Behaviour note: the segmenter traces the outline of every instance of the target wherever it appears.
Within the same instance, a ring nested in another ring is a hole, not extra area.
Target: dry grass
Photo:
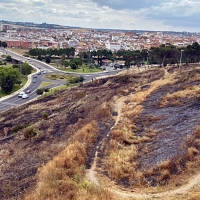
[[[195,97],[199,97],[200,95],[200,89],[199,85],[194,85],[196,86],[191,86],[186,88],[186,89],[179,91],[175,92],[171,94],[168,93],[164,98],[163,96],[160,103],[160,107],[163,107],[170,103],[171,104],[175,106],[180,104],[180,99],[184,99],[185,98],[189,99]]]
[[[135,162],[134,161],[134,160],[137,155],[137,150],[135,146],[136,145],[131,145],[131,146],[120,148],[120,146],[118,147],[114,146],[115,151],[112,151],[109,155],[105,162],[108,174],[110,178],[115,180],[119,180],[126,177],[126,178],[132,175],[133,176],[135,176],[135,170],[138,164]],[[111,145],[113,145],[112,143]]]
[[[93,121],[86,125],[79,131],[75,135],[72,139],[70,144],[65,148],[65,150],[58,154],[53,160],[49,162],[44,166],[38,169],[38,182],[35,190],[25,197],[26,200],[39,200],[53,199],[57,200],[66,199],[86,199],[89,195],[93,199],[113,199],[111,194],[103,188],[99,188],[95,187],[88,183],[84,178],[85,171],[83,166],[84,166],[87,157],[86,152],[87,147],[96,140],[97,134],[98,133],[97,124]]]
[[[130,183],[134,182],[138,184],[142,183],[146,185],[146,181],[144,181],[144,174],[138,170],[138,164],[136,160],[138,154],[137,145],[149,142],[152,138],[156,136],[155,130],[146,130],[145,134],[141,136],[137,136],[132,130],[132,128],[137,129],[137,125],[135,121],[143,110],[142,104],[150,94],[159,88],[167,84],[173,84],[174,80],[172,76],[172,78],[158,80],[153,82],[150,87],[146,91],[137,90],[137,93],[131,94],[126,98],[130,100],[123,108],[123,118],[111,132],[112,136],[112,140],[111,140],[107,151],[108,155],[105,162],[107,173],[110,178],[116,180],[120,180],[124,178],[128,178]],[[167,177],[168,172],[167,168],[160,173],[161,180]],[[150,123],[156,120],[160,120],[151,116],[146,120]],[[149,150],[147,147],[142,153],[148,152]],[[122,94],[124,95],[128,94],[127,90],[126,92]]]

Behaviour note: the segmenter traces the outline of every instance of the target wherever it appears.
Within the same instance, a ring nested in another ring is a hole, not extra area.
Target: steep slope
[[[191,172],[198,168],[200,144],[200,135],[199,131],[200,119],[199,99],[200,95],[199,87],[200,79],[198,66],[192,68],[186,67],[181,73],[177,68],[163,69],[151,69],[138,73],[129,71],[122,75],[107,79],[96,80],[83,86],[61,91],[17,108],[5,112],[0,115],[0,159],[0,180],[3,184],[0,190],[0,199],[16,198],[23,199],[25,194],[36,187],[36,191],[27,196],[27,199],[64,199],[68,194],[70,199],[85,199],[89,196],[93,199],[122,199],[125,197],[115,197],[108,191],[113,182],[118,186],[145,192],[155,191],[152,187],[162,186],[163,190],[184,184]],[[85,172],[90,175],[88,179],[106,188],[94,188],[94,184],[89,184],[84,177]],[[73,160],[69,160],[65,153],[58,152],[77,152]],[[55,170],[54,178],[48,179],[46,171]],[[64,184],[69,190],[59,186]],[[41,193],[41,188],[49,188]],[[67,163],[66,158],[71,165],[62,164]],[[75,151],[76,146],[80,151]],[[121,190],[110,190],[116,192]],[[59,161],[60,164],[53,164]],[[38,167],[40,169],[37,176]],[[51,196],[56,192],[56,196]],[[80,155],[83,159],[76,156]]]

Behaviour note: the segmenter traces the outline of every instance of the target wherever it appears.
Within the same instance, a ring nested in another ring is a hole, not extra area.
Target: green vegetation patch
[[[79,68],[75,70],[74,70],[69,67],[65,68],[61,68],[61,70],[70,72],[81,73],[92,73],[101,72],[102,70],[103,69],[95,68],[89,68],[86,66],[82,66],[84,67]]]

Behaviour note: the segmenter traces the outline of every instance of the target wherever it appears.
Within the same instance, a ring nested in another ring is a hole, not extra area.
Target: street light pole
[[[22,69],[21,68],[22,68],[21,63],[21,59],[20,61],[20,82],[21,80],[21,73]]]
[[[147,63],[149,69],[149,51],[147,49]]]
[[[180,58],[180,68],[181,70],[182,60],[182,54],[184,50],[182,48]]]

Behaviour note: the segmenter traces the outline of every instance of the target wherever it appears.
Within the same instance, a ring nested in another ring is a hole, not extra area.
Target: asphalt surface
[[[56,73],[63,74],[68,72],[61,71],[47,64],[42,62],[35,59],[25,57],[16,53],[9,51],[5,49],[1,48],[0,51],[4,54],[9,55],[13,58],[22,62],[26,62],[32,65],[37,71],[35,74],[31,75],[29,86],[25,87],[23,91],[26,91],[28,88],[31,92],[28,98],[26,99],[19,98],[18,95],[19,92],[11,95],[4,100],[0,100],[0,112],[10,109],[10,108],[18,106],[37,98],[37,95],[35,91],[36,91],[43,81],[49,82],[53,83],[47,87],[51,88],[63,85],[66,81],[60,81],[47,79],[46,80],[45,75],[51,73]],[[84,76],[85,80],[84,82],[88,82],[92,80],[93,79],[100,77],[110,76],[118,73],[119,70],[113,70],[113,68],[107,66],[106,70],[99,73],[85,74],[87,73],[72,73],[73,75],[80,76],[80,75]],[[41,71],[41,75],[36,74],[40,71]],[[37,80],[34,84],[33,80],[35,79]],[[34,78],[34,75],[38,76],[36,77],[38,78]],[[43,74],[45,70],[46,74]]]

